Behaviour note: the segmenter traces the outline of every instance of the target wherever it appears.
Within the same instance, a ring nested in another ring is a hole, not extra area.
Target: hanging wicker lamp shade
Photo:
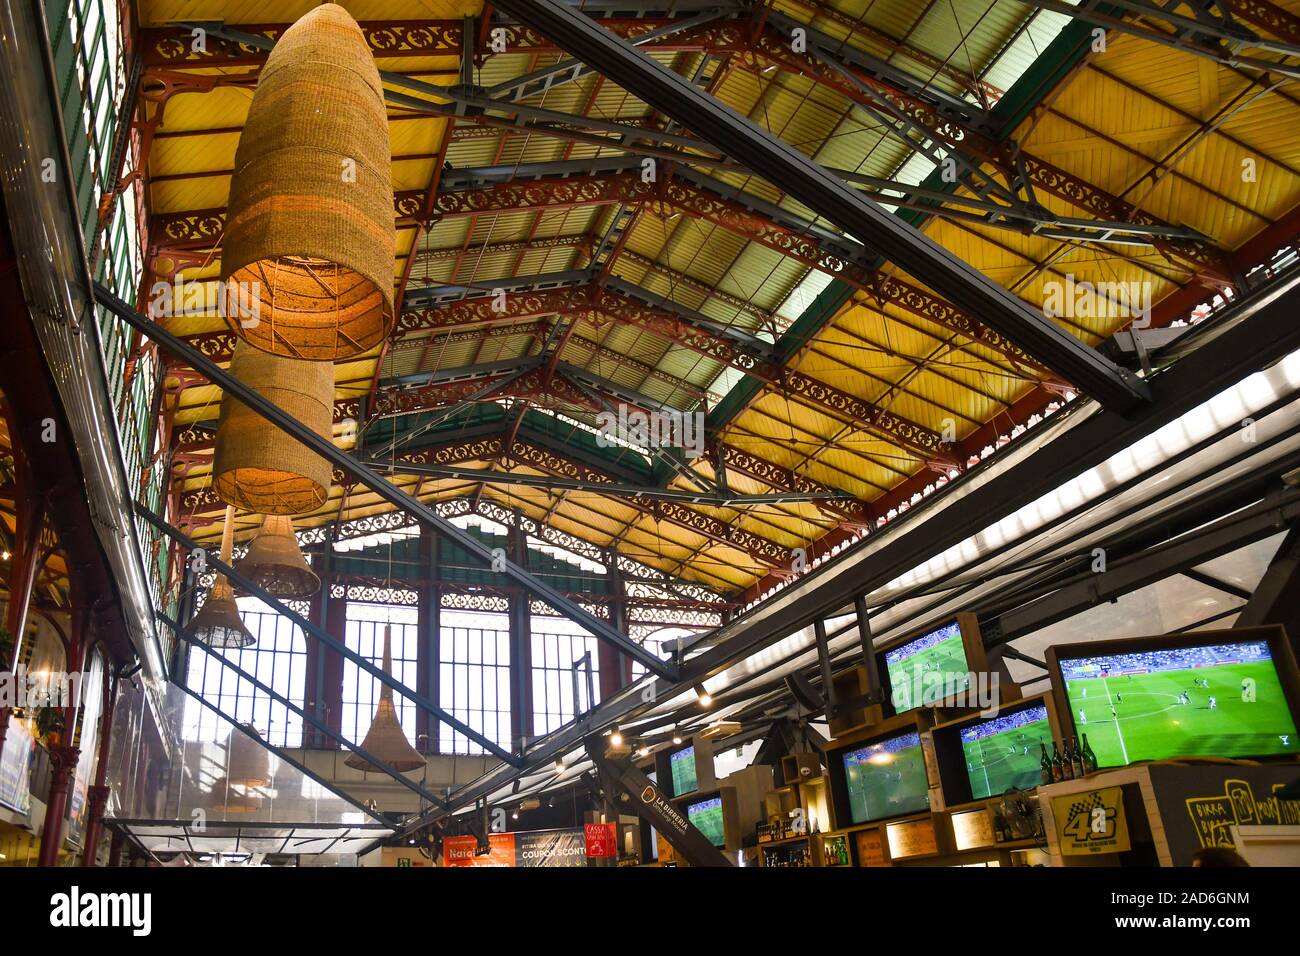
[[[311,568],[301,550],[293,528],[292,518],[287,515],[266,515],[258,533],[250,544],[247,554],[234,566],[236,571],[276,597],[289,598],[304,598],[314,594],[320,589],[320,579]]]
[[[235,813],[253,813],[258,811],[264,802],[262,796],[254,792],[250,793],[240,789],[226,777],[222,775],[213,782],[208,801],[208,808],[228,814]]]
[[[424,767],[426,763],[422,755],[409,743],[401,726],[393,701],[393,690],[386,685],[381,685],[380,695],[374,718],[360,747],[400,772],[406,772]],[[381,768],[372,764],[358,753],[352,753],[345,760],[346,766],[365,771],[383,772]],[[382,666],[385,674],[391,675],[391,627],[385,625]]]
[[[215,444],[213,467],[213,488],[220,499],[241,509],[265,515],[312,512],[328,499],[332,470],[329,462],[227,393],[222,398]],[[332,363],[288,359],[262,352],[237,340],[230,367],[231,375],[326,439],[332,437],[334,384]]]
[[[215,648],[240,648],[256,643],[256,639],[243,623],[231,586],[223,573],[217,573],[203,606],[193,617],[184,632],[187,637]],[[233,508],[227,507],[222,541],[221,560],[229,565],[233,541]]]
[[[281,35],[262,69],[236,154],[223,244],[221,278],[242,297],[257,303],[254,315],[226,309],[231,328],[255,347],[279,355],[318,361],[337,361],[365,351],[385,340],[393,324],[395,235],[390,138],[381,83],[374,59],[358,25],[342,7],[327,3],[308,12]]]
[[[227,742],[227,777],[230,783],[252,788],[265,786],[271,782],[270,753],[261,742],[261,736],[251,724],[231,729]]]

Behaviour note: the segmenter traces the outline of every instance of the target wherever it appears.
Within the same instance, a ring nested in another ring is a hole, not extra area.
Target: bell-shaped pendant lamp
[[[227,742],[227,758],[226,777],[231,784],[252,788],[265,786],[271,782],[270,753],[261,742],[261,734],[250,724],[231,729]]]
[[[238,648],[254,644],[257,640],[244,624],[240,615],[233,591],[225,575],[218,572],[203,606],[195,615],[185,630],[186,636],[215,648]],[[233,543],[233,508],[227,507],[222,539],[221,560],[229,565]]]
[[[388,685],[381,685],[379,700],[374,717],[361,747],[400,773],[425,767],[425,759],[408,741],[401,727],[393,701],[393,691]],[[357,753],[353,753],[345,759],[346,766],[365,771],[384,772],[374,765]],[[391,626],[385,625],[382,666],[385,674],[391,675]]]
[[[226,392],[222,397],[213,460],[213,488],[220,499],[241,509],[262,514],[299,514],[315,510],[328,499],[332,476],[330,463]],[[334,368],[330,363],[302,361],[274,356],[236,341],[230,368],[231,375],[326,439],[333,437]]]
[[[236,153],[222,253],[221,275],[227,294],[226,320],[235,332],[255,347],[282,356],[330,362],[361,354],[386,339],[394,319],[394,263],[396,239],[389,128],[381,83],[375,61],[359,26],[341,6],[326,3],[309,11],[282,34],[263,66]]]
[[[292,518],[286,515],[266,515],[261,528],[250,544],[247,554],[234,566],[236,571],[276,597],[287,598],[304,598],[315,594],[320,589],[320,580],[305,559],[293,529]]]

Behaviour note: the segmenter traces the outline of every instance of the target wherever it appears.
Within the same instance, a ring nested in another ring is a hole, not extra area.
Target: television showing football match
[[[884,659],[894,712],[900,714],[923,706],[936,704],[944,698],[967,692],[970,684],[971,665],[968,660],[960,622],[955,620],[885,651]]]
[[[929,807],[927,771],[918,732],[908,732],[893,736],[844,752],[842,757],[851,823],[862,823],[924,810]]]
[[[976,721],[960,728],[959,735],[972,799],[981,799],[1006,793],[1010,789],[1024,790],[1037,786],[1041,781],[1040,744],[1050,748],[1053,740],[1046,706],[1040,703]]]
[[[1130,651],[1112,649],[1117,642],[1091,650],[1066,646],[1053,649],[1068,714],[1078,735],[1086,735],[1100,767],[1118,767],[1145,760],[1159,760],[1182,756],[1259,757],[1290,755],[1298,751],[1296,720],[1269,641],[1260,639],[1232,640],[1232,631],[1219,631],[1213,641],[1168,639],[1169,646],[1137,647]]]
[[[689,746],[670,754],[669,758],[671,773],[673,795],[680,796],[695,791],[698,787],[694,746]]]
[[[685,805],[688,821],[707,838],[713,845],[721,847],[726,844],[723,806],[721,796],[713,796]]]

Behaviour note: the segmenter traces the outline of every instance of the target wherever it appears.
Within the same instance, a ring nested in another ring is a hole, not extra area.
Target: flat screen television
[[[849,815],[853,825],[928,809],[929,803],[926,764],[918,731],[910,731],[880,739],[845,751],[841,755]]]
[[[936,627],[901,639],[882,648],[878,657],[882,679],[887,684],[889,704],[894,714],[901,714],[922,707],[932,707],[963,702],[965,697],[978,689],[971,686],[972,676],[986,668],[975,615],[963,613]]]
[[[680,796],[697,790],[699,785],[697,777],[694,746],[688,746],[669,754],[669,760],[671,772],[672,790],[674,796]]]
[[[726,845],[724,816],[722,799],[720,795],[685,804],[685,809],[688,820],[699,831],[715,846],[721,847]]]
[[[977,800],[1000,795],[1011,789],[1030,789],[1041,784],[1041,743],[1050,751],[1053,740],[1047,707],[1040,702],[1026,707],[1012,709],[992,717],[972,721],[958,730],[966,776],[969,782],[971,799]]]
[[[1297,703],[1300,699],[1294,658],[1281,627],[1255,627],[1050,647],[1047,658],[1059,708],[1073,735],[1085,736],[1101,767],[1117,767],[1140,761],[1192,756],[1245,758],[1295,755],[1300,749],[1297,733]]]

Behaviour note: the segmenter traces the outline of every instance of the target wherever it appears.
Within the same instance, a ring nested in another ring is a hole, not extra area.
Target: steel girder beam
[[[571,164],[552,164],[560,174],[533,181],[495,182],[480,188],[442,191],[433,202],[438,216],[449,217],[512,211],[539,211],[595,205],[658,202],[721,227],[861,289],[881,305],[893,304],[919,317],[949,329],[999,355],[1023,374],[1052,379],[1047,366],[973,315],[930,292],[866,264],[865,248],[758,198],[742,193],[711,178],[680,167],[660,184],[645,184],[638,173],[625,170],[628,160],[617,158]],[[224,208],[165,214],[153,218],[154,243],[172,250],[215,246],[224,230]],[[430,288],[415,288],[406,293],[407,312],[398,319],[398,332],[419,328],[419,312],[436,297]],[[509,288],[537,281],[524,278],[494,280],[493,288]],[[472,291],[469,287],[448,287],[435,295],[456,299]],[[582,169],[601,170],[596,175],[579,175]],[[399,205],[413,201],[415,195],[399,199]]]
[[[533,96],[542,96],[559,86],[579,80],[591,74],[590,68],[578,60],[565,59],[522,76],[499,83],[487,90],[488,95],[506,102],[518,102]],[[652,44],[693,28],[739,12],[742,4],[718,2],[709,9],[677,19],[629,37],[629,42],[639,46]]]
[[[1300,66],[1242,54],[1244,48],[1300,57],[1300,44],[1270,40],[1225,18],[1214,18],[1207,15],[1188,17],[1173,12],[1176,3],[1166,8],[1140,0],[1106,0],[1109,6],[1122,8],[1135,17],[1160,23],[1165,29],[1143,26],[1133,20],[1110,15],[1089,2],[1076,6],[1057,0],[1020,0],[1028,5],[1058,13],[1210,60],[1224,67],[1236,67],[1300,79]],[[1267,21],[1277,19],[1261,12],[1259,16]],[[1232,7],[1244,7],[1250,5],[1239,0]]]
[[[807,53],[793,54],[788,36],[773,35],[772,25],[755,43],[755,52],[777,65],[833,89],[882,120],[912,150],[922,147],[916,139],[942,144],[944,153],[960,161],[967,171],[988,163],[1000,172],[1006,184],[1020,186],[1028,193],[1025,201],[1013,194],[1002,225],[1055,238],[1081,240],[1078,230],[1092,231],[1092,241],[1129,242],[1144,238],[1174,264],[1205,281],[1221,285],[1233,278],[1224,265],[1225,254],[1194,230],[1170,224],[1082,178],[1017,147],[1015,142],[990,130],[986,122],[969,123],[960,112],[943,109],[933,101],[928,88],[914,80],[912,86],[894,86],[860,70],[849,47],[824,36]],[[1033,200],[1033,188],[1048,193],[1092,214],[1097,220],[1055,216]],[[788,18],[780,18],[787,29],[812,29]],[[927,152],[933,162],[938,153]]]
[[[891,49],[903,57],[924,65],[936,73],[940,73],[963,87],[979,101],[989,106],[1005,96],[1005,91],[983,79],[965,73],[948,60],[933,55],[897,37],[884,32],[854,16],[829,5],[811,0],[793,0],[797,5],[810,12],[813,18],[830,20],[836,22],[850,33],[869,37],[878,43]]]
[[[432,528],[487,565],[498,563],[494,555],[475,538],[442,517],[409,494],[397,488],[308,427],[285,413],[266,399],[190,348],[181,340],[136,311],[103,286],[95,284],[95,300],[136,330],[169,352],[185,360],[191,367],[315,453],[351,475],[395,507],[406,511],[422,524]],[[677,667],[668,664],[591,615],[515,564],[506,561],[505,574],[559,612],[579,624],[600,640],[609,642],[647,667],[651,672],[665,677],[676,673]]]
[[[141,53],[146,66],[188,69],[263,65],[269,48],[291,24],[286,22],[231,25],[233,30],[259,38],[264,44],[239,43],[214,34],[198,49],[191,29],[180,25],[141,28]],[[461,56],[464,45],[464,21],[459,19],[422,19],[414,20],[362,20],[358,22],[369,47],[377,59],[392,59]],[[654,45],[667,50],[692,50],[691,44],[676,46],[670,32],[688,17],[740,5],[721,0],[702,2],[675,0],[659,12],[634,17],[626,16],[626,5],[601,19],[609,29],[634,42],[648,34],[660,33]],[[557,53],[559,48],[543,36],[518,23],[503,23],[503,53]]]
[[[870,521],[866,506],[848,492],[825,485],[752,453],[719,441],[712,441],[713,446],[721,453],[723,465],[730,470],[773,488],[773,494],[787,501],[802,500],[815,501],[826,511],[836,515],[839,519],[865,527]],[[611,358],[620,360],[623,367],[633,367],[643,374],[653,374],[655,370],[636,360],[610,353]],[[637,404],[642,408],[649,408],[658,404],[647,399]],[[588,374],[588,381],[593,381],[598,389],[601,383]],[[588,344],[588,340],[576,337],[578,341]],[[674,494],[696,494],[675,491]]]
[[[680,168],[657,184],[646,184],[633,172],[604,172],[594,175],[542,180],[531,183],[505,183],[440,197],[440,205],[447,214],[466,215],[477,209],[509,210],[558,208],[590,204],[659,203],[721,227],[858,288],[882,306],[891,303],[926,320],[949,329],[994,352],[1027,375],[1054,378],[1048,366],[1005,335],[978,319],[971,311],[866,263],[867,253],[861,246],[762,200],[740,192],[710,178]],[[417,325],[419,319],[399,319],[399,332]]]
[[[1107,407],[1128,411],[1150,398],[1147,383],[1115,365],[919,231],[881,208],[784,142],[580,14],[552,0],[503,0],[499,6],[547,35],[642,100],[728,152],[772,183],[780,183],[788,194],[914,276],[948,300],[962,302],[985,325],[992,327]]]
[[[556,477],[579,481],[595,486],[609,484],[611,495],[625,499],[626,504],[644,515],[672,523],[717,545],[729,547],[746,554],[763,568],[781,567],[790,561],[790,548],[743,529],[733,527],[726,522],[689,506],[685,501],[667,500],[643,494],[621,494],[618,489],[626,482],[636,480],[630,475],[617,473],[608,462],[578,461],[574,449],[551,447],[544,437],[521,432],[507,454],[503,435],[498,430],[493,434],[451,444],[427,452],[407,451],[399,453],[397,467],[391,468],[387,462],[367,461],[366,467],[402,472],[401,462],[444,467],[475,460],[494,462],[504,457]],[[206,513],[216,515],[226,507],[208,485],[179,495],[179,507],[191,519]],[[480,379],[436,385],[454,402],[466,394],[482,387]],[[205,441],[202,446],[188,445],[187,453],[193,455],[211,443]],[[475,476],[469,480],[491,482],[487,476]]]
[[[1020,177],[1076,204],[1102,202],[1122,213],[1130,207],[1085,182],[1031,156],[1021,158],[1006,144],[987,145],[981,157],[967,159],[966,148],[990,139],[971,118],[979,114],[963,101],[934,90],[921,80],[773,11],[756,37],[739,23],[706,23],[688,30],[685,19],[666,21],[648,30],[647,34],[673,33],[674,37],[691,37],[691,44],[675,43],[673,50],[687,46],[716,56],[761,55],[782,68],[830,85],[896,124],[910,149],[927,149],[915,136],[943,141],[950,153],[962,159],[968,179],[978,168],[980,159],[996,163],[1010,184]],[[1213,268],[1214,258],[1199,237],[1143,214],[1118,216],[1099,221],[1057,218],[1032,202],[1024,202],[986,176],[974,189],[986,193],[992,182],[1009,205],[987,207],[984,217],[906,198],[880,197],[938,215],[1077,241],[1147,241],[1138,237],[1151,236],[1166,255],[1178,254],[1195,268],[1207,267],[1209,276],[1221,278]],[[632,126],[519,106],[543,123],[525,125],[525,131],[625,149],[670,160],[674,155],[627,140]],[[518,122],[485,116],[483,108],[509,112],[514,103],[494,100],[466,87],[438,87],[394,74],[386,77],[390,82],[429,94],[461,100],[456,109],[393,93],[406,106],[451,116],[464,114],[466,104],[476,107],[472,121],[519,132]],[[261,33],[244,33],[216,24],[207,24],[215,42],[227,43],[243,39],[246,50],[270,45],[283,27],[263,27]],[[813,32],[820,58],[791,52],[789,42],[775,32],[774,23]],[[667,143],[696,150],[695,155],[676,154],[678,160],[707,165],[735,165],[698,154],[704,144],[675,135]],[[402,48],[393,38],[400,25],[379,31],[392,48]],[[620,137],[620,141],[578,131],[585,126]],[[215,82],[247,82],[248,74],[218,78]],[[837,170],[841,174],[872,185],[871,178]],[[641,137],[662,138],[657,130],[640,129]],[[950,196],[947,202],[970,203]],[[946,115],[935,114],[936,105],[946,111]],[[920,195],[914,186],[907,194]],[[197,56],[191,66],[204,62]]]
[[[399,316],[399,332],[408,333],[432,328],[481,327],[555,314],[574,316],[591,315],[643,328],[711,359],[757,377],[783,393],[797,397],[813,409],[879,434],[921,461],[945,471],[964,466],[947,451],[942,435],[856,396],[779,364],[764,341],[730,328],[676,304],[611,278],[607,287],[591,286],[461,299],[451,304]],[[886,284],[901,301],[912,298],[907,285],[893,281]],[[409,405],[393,412],[404,414],[426,408],[420,400],[400,398],[396,399]],[[376,411],[384,407],[382,393],[376,403]]]
[[[1221,0],[1221,6],[1231,13],[1233,17],[1246,21],[1289,43],[1293,48],[1300,49],[1300,17],[1281,8],[1268,0]]]
[[[1098,575],[1086,570],[1051,593],[988,619],[989,633],[996,634],[1001,641],[1013,640],[1065,619],[1103,602],[1113,600],[1198,564],[1214,559],[1276,532],[1280,522],[1293,522],[1300,516],[1300,492],[1290,491],[1284,494],[1271,496],[1259,504],[1238,511],[1192,533],[1108,563],[1106,572]],[[1242,616],[1249,612],[1248,604]]]
[[[658,184],[644,183],[638,173],[617,171],[581,176],[566,168],[566,175],[534,181],[494,183],[483,188],[442,192],[434,203],[441,216],[477,215],[489,212],[554,210],[588,205],[631,204],[658,201],[680,211],[712,223],[865,291],[882,307],[891,304],[959,334],[1005,359],[1012,367],[1029,376],[1052,379],[1054,374],[1042,363],[1001,332],[978,320],[968,309],[960,308],[928,291],[863,263],[866,251],[854,243],[759,199],[739,192],[719,182],[682,168]],[[198,213],[179,213],[157,220],[154,227],[168,234],[170,245],[195,241],[212,245],[219,239],[224,223],[224,210],[208,210]],[[427,288],[407,290],[407,310],[398,318],[397,334],[428,328],[424,307],[439,298],[460,298],[472,291],[469,287],[450,287],[437,292]],[[494,280],[494,288],[509,289],[539,280],[524,278]],[[556,287],[572,284],[568,274],[557,274],[552,281]],[[595,168],[617,168],[624,160],[596,161]],[[184,238],[198,233],[205,237],[198,240]],[[491,321],[500,318],[487,314],[481,318]],[[587,273],[573,272],[574,279]]]
[[[1293,321],[1300,290],[1293,279],[1282,295],[1263,304],[1234,330],[1191,354],[1152,382],[1153,400],[1129,418],[1103,411],[1083,421],[1054,442],[1050,453],[1030,456],[968,490],[959,507],[943,512],[942,520],[924,520],[920,509],[892,538],[856,560],[852,568],[845,566],[852,553],[835,565],[804,580],[758,609],[737,619],[710,637],[708,648],[691,659],[679,682],[637,685],[602,703],[582,727],[558,731],[536,742],[527,755],[529,767],[523,774],[507,771],[487,774],[450,795],[454,813],[578,746],[586,736],[618,723],[632,720],[660,701],[688,692],[694,683],[714,675],[807,625],[851,605],[854,597],[883,585],[899,573],[952,546],[1156,430],[1228,387],[1300,346],[1300,329]],[[437,813],[422,817],[417,823],[425,826]]]
[[[1300,524],[1293,520],[1291,527],[1234,625],[1240,627],[1274,624],[1283,624],[1294,642],[1300,634],[1300,543]]]
[[[453,478],[502,485],[517,485],[553,490],[594,492],[614,497],[675,501],[690,505],[737,509],[755,505],[801,503],[822,503],[828,500],[853,500],[849,493],[840,491],[774,492],[766,494],[730,494],[723,492],[700,492],[633,484],[597,482],[490,470],[459,468],[454,466],[413,464],[404,456],[395,462],[370,459],[366,462],[378,471],[419,475],[438,478]]]
[[[782,567],[792,559],[790,548],[675,501],[652,500],[633,496],[627,499],[628,504],[648,517],[669,522],[720,545],[745,553],[763,567]],[[569,449],[556,449],[540,437],[531,441],[517,440],[510,456],[517,463],[540,470],[548,474],[595,484],[606,484],[616,482],[603,467],[597,467],[582,461]]]
[[[628,806],[665,838],[691,867],[724,868],[731,866],[730,862],[716,846],[690,822],[689,818],[675,807],[660,788],[628,760],[608,756],[604,751],[605,739],[597,735],[586,740],[586,750],[605,787],[616,789],[626,798]],[[612,792],[607,798],[616,808],[620,804]]]

